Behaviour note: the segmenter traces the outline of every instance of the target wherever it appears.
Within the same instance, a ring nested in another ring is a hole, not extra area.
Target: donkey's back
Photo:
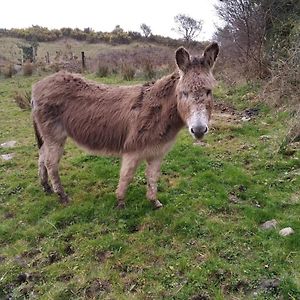
[[[134,120],[135,116],[130,108],[139,100],[141,90],[141,86],[120,87],[97,84],[86,80],[80,76],[64,72],[59,72],[40,81],[33,86],[33,117],[42,136],[45,139],[57,141],[63,140],[66,136],[70,136],[76,143],[91,151],[97,152],[107,152],[115,154],[120,153],[122,150],[130,129],[130,125]]]

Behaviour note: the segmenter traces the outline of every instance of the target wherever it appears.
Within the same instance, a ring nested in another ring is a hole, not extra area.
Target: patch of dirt
[[[0,254],[0,264],[4,262],[6,258],[5,256],[1,256]]]
[[[41,253],[42,252],[38,249],[31,249],[31,250],[23,252],[21,255],[22,258],[32,258]]]
[[[75,252],[75,251],[71,245],[69,244],[65,247],[64,252],[65,254],[69,256],[70,255],[74,254]]]
[[[218,101],[214,103],[214,110],[218,112],[219,113],[226,113],[231,115],[235,115],[239,113],[238,112],[232,105],[219,101]]]
[[[61,259],[59,254],[56,252],[51,252],[48,257],[48,264],[51,264],[56,262],[60,260]]]
[[[111,288],[111,285],[109,281],[108,280],[104,280],[96,279],[89,283],[89,285],[85,290],[85,294],[87,298],[91,298],[100,299],[100,296],[101,294],[110,292]]]
[[[105,261],[113,256],[113,252],[109,251],[96,251],[94,255],[95,255],[95,259],[100,263],[104,263]]]
[[[58,281],[67,282],[71,280],[74,276],[73,274],[69,273],[65,273],[57,277],[57,279]]]
[[[8,212],[10,211],[4,213],[4,218],[7,219],[11,219],[15,217],[15,214],[12,212]]]
[[[204,291],[202,292],[199,293],[199,294],[192,296],[191,300],[209,300],[211,299],[208,293]]]

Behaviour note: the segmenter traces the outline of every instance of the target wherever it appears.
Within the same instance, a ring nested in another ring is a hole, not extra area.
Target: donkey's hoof
[[[70,200],[69,196],[65,194],[66,195],[59,195],[59,202],[62,204],[67,205],[70,201]]]
[[[125,202],[123,201],[118,201],[116,205],[116,209],[121,210],[125,208]]]
[[[154,210],[159,209],[163,207],[163,204],[158,200],[156,200],[152,202],[153,204],[153,208],[156,209]]]
[[[52,194],[54,192],[50,185],[49,184],[45,184],[44,186],[43,184],[43,191],[47,194]]]

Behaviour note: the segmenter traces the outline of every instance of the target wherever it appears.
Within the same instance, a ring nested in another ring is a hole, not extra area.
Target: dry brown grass
[[[15,91],[13,98],[18,107],[19,107],[23,110],[29,110],[31,107],[31,92],[29,91],[22,91],[24,92],[19,91]]]
[[[132,67],[133,66],[127,63],[123,63],[121,66],[121,70],[120,72],[124,80],[130,81],[133,80],[133,79],[135,75],[135,69]]]
[[[16,72],[16,71],[13,64],[9,63],[7,63],[1,68],[1,72],[5,78],[11,78]]]
[[[34,70],[34,66],[33,63],[29,62],[31,61],[27,61],[23,64],[22,69],[24,77],[25,76],[32,76]]]

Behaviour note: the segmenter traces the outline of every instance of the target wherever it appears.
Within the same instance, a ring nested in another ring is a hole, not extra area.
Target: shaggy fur
[[[53,189],[59,195],[62,202],[67,202],[68,198],[63,189],[58,174],[58,166],[66,138],[70,137],[81,147],[93,153],[115,155],[122,156],[122,165],[117,195],[119,202],[123,206],[125,192],[137,166],[141,160],[145,159],[148,163],[147,175],[148,179],[148,197],[156,207],[161,207],[160,203],[156,198],[156,183],[162,158],[169,149],[180,129],[186,124],[191,112],[195,112],[197,108],[206,114],[209,120],[212,107],[212,97],[202,94],[205,89],[211,90],[214,83],[210,70],[212,66],[211,60],[217,56],[218,48],[215,43],[204,51],[204,57],[191,59],[187,51],[183,48],[177,49],[176,58],[179,70],[155,82],[142,85],[128,86],[112,86],[100,84],[87,80],[80,76],[65,72],[56,73],[40,81],[33,86],[32,99],[34,128],[40,150],[39,163],[39,173],[45,192],[51,192],[51,188],[48,183],[49,174]],[[187,100],[185,89],[193,96],[194,102]],[[209,56],[206,60],[205,55]]]

